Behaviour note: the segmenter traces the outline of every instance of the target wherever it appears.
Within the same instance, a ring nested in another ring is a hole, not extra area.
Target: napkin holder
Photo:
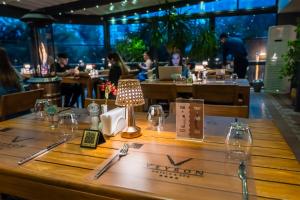
[[[126,123],[125,114],[125,108],[116,108],[112,110],[109,110],[111,111],[105,113],[100,116],[102,124],[102,133],[105,135],[110,136],[114,136],[118,133],[122,131],[125,127]]]

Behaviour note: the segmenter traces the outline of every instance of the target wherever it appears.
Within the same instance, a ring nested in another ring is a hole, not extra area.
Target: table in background
[[[62,77],[62,83],[68,83],[72,84],[77,83],[82,85],[84,92],[85,86],[87,89],[87,98],[93,98],[93,87],[96,82],[101,78],[106,78],[109,76],[105,74],[99,74],[101,75],[96,75],[91,77],[89,76],[82,76],[78,77],[70,76]],[[81,96],[83,96],[82,101],[82,107],[84,104],[84,95]]]
[[[0,193],[8,193],[29,199],[114,199],[200,199],[242,199],[242,185],[238,175],[238,163],[225,158],[226,149],[224,143],[226,128],[233,119],[212,117],[206,119],[206,137],[204,142],[181,141],[175,139],[174,122],[168,123],[165,128],[166,130],[159,133],[147,129],[146,115],[137,113],[137,123],[142,129],[143,136],[129,140],[118,136],[107,139],[105,144],[99,145],[97,149],[88,149],[80,148],[80,137],[61,145],[47,153],[21,166],[16,165],[19,160],[43,148],[53,142],[59,130],[52,130],[48,128],[49,123],[42,121],[38,123],[31,114],[0,123],[0,160]],[[298,199],[300,195],[300,165],[291,151],[289,147],[272,121],[268,120],[250,120],[246,120],[250,127],[253,135],[253,142],[252,155],[247,165],[248,184],[250,199],[262,198],[281,199]],[[93,176],[100,165],[117,152],[124,142],[132,144],[128,154],[117,162],[97,180],[93,180]],[[193,159],[180,166],[180,173],[170,171],[175,169],[168,160],[167,153],[177,163],[191,157]],[[88,126],[84,113],[80,113],[80,132]],[[204,170],[203,178],[187,174],[196,170]]]
[[[242,99],[242,101],[236,101],[237,103],[235,104],[240,105],[246,105],[249,107],[250,90],[250,86],[248,80],[246,79],[238,79],[233,82],[232,80],[223,80],[209,79],[202,82],[197,82],[193,84],[210,85],[214,85],[218,88],[218,85],[231,85],[235,86],[236,85],[238,86],[237,97]],[[179,93],[185,93],[192,94],[193,92],[193,85],[192,83],[180,82],[166,81],[162,81],[156,80],[154,81],[147,81],[141,82],[141,86],[147,85],[148,87],[152,85],[176,85],[176,89],[177,97]],[[221,90],[219,94],[222,94],[223,90],[222,92]]]

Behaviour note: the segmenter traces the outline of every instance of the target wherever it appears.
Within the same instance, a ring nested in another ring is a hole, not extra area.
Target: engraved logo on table
[[[152,170],[153,173],[157,173],[159,176],[160,177],[174,179],[185,178],[189,178],[190,176],[201,177],[203,176],[203,172],[202,170],[198,170],[190,169],[179,168],[179,166],[193,159],[191,158],[189,158],[184,160],[177,163],[175,163],[171,156],[167,155],[168,158],[173,167],[165,166],[151,163],[147,163],[147,168]]]

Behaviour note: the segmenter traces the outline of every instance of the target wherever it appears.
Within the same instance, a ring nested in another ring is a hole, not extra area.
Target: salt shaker
[[[91,124],[90,129],[93,130],[98,130],[99,120],[99,116],[100,108],[98,104],[97,104],[93,101],[92,103],[88,105],[87,109],[90,115],[91,119]]]

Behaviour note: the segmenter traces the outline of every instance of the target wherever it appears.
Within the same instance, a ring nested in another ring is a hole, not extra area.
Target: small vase
[[[101,107],[101,114],[106,113],[108,109],[107,104],[102,104]]]

